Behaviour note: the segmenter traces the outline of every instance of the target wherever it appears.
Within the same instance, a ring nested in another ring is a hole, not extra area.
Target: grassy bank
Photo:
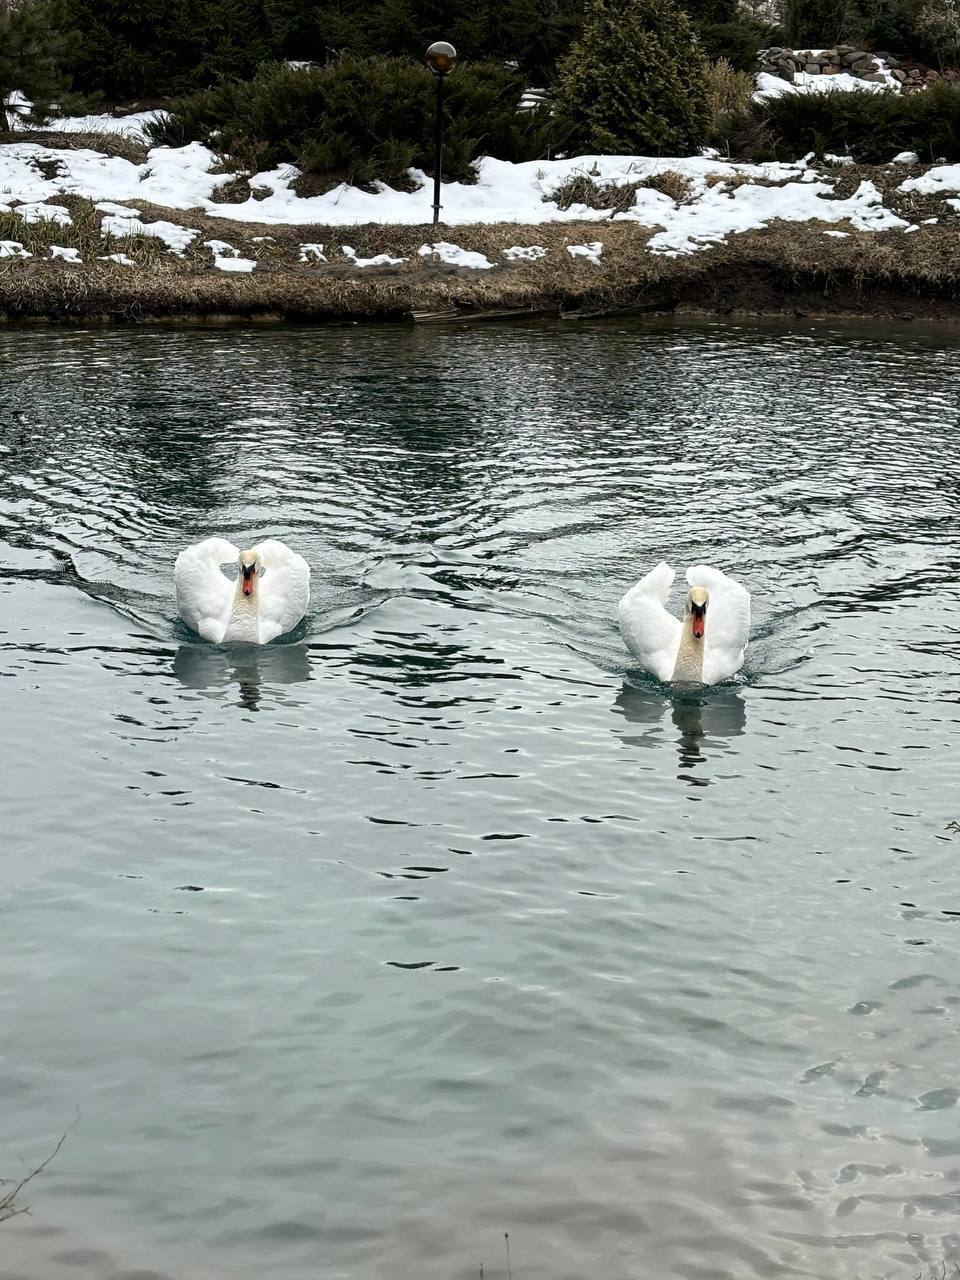
[[[714,185],[724,207],[738,195],[761,198],[803,193],[797,172],[772,177],[746,171],[709,176],[696,189],[688,176],[668,171],[624,185],[606,184],[579,170],[553,197],[553,213],[586,204],[602,214],[600,221],[489,224],[447,227],[389,225],[333,226],[246,222],[218,213],[227,204],[252,200],[249,186],[229,184],[204,211],[175,209],[140,199],[106,206],[63,189],[62,165],[74,152],[107,156],[109,137],[32,134],[29,170],[43,175],[48,192],[41,203],[0,206],[0,321],[93,322],[267,320],[330,322],[468,319],[493,315],[543,313],[565,316],[637,310],[683,311],[704,314],[847,316],[955,321],[960,315],[960,216],[943,189],[926,195],[904,180],[921,176],[931,166],[824,166],[806,176],[824,191],[824,221],[775,221],[676,256],[650,250],[650,241],[664,225],[613,219],[652,187],[671,218],[694,212]],[[852,195],[869,184],[887,212],[904,221],[901,229],[857,230],[847,215]],[[140,143],[119,137],[111,163],[136,164],[136,190],[151,172]],[[449,262],[429,248],[445,240],[483,266]],[[393,261],[358,266],[382,254]],[[572,249],[598,245],[592,256]],[[175,237],[177,252],[159,237]]]
[[[434,228],[223,227],[203,215],[179,214],[181,225],[198,227],[205,239],[227,238],[242,254],[260,250],[255,270],[245,275],[220,270],[200,238],[179,258],[148,237],[99,246],[110,251],[121,247],[134,266],[99,260],[75,265],[41,256],[41,237],[62,245],[83,236],[83,218],[67,229],[37,224],[23,238],[33,257],[0,259],[0,319],[11,321],[275,320],[303,322],[475,318],[486,314],[543,312],[565,315],[639,309],[724,314],[893,316],[905,319],[960,320],[960,236],[944,225],[922,226],[914,232],[828,234],[816,223],[782,224],[736,236],[701,252],[673,257],[650,253],[645,246],[651,230],[625,223],[458,227],[448,233],[461,247],[481,253],[498,265],[484,270],[448,265],[418,252],[422,245],[439,239]],[[396,265],[357,268],[340,251],[347,243],[363,258],[386,252],[409,260]],[[547,251],[539,260],[502,261],[504,248],[537,246]],[[601,242],[599,263],[568,253],[569,244]],[[299,261],[302,243],[323,244],[331,261]],[[144,219],[170,212],[144,209]]]

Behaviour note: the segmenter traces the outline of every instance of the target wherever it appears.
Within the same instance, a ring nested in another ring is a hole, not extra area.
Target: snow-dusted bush
[[[583,34],[559,65],[556,86],[557,111],[567,150],[584,152],[681,155],[693,153],[705,140],[709,122],[705,80],[706,64],[688,17],[670,0],[588,0]]]

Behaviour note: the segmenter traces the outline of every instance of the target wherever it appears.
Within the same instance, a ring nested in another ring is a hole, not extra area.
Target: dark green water
[[[0,1176],[22,1176],[80,1115],[56,1161],[22,1194],[32,1213],[0,1225],[2,1280],[308,1280],[441,1280],[504,1275],[507,1230],[515,1280],[907,1276],[960,1255],[960,859],[958,761],[960,350],[952,338],[612,324],[443,330],[0,333],[0,765],[4,829],[0,913]],[[753,591],[756,637],[740,682],[679,697],[630,671],[613,621],[618,596],[658,558],[718,563]],[[302,630],[261,652],[224,651],[196,642],[174,617],[171,564],[181,546],[207,534],[284,537],[311,562],[314,600]]]

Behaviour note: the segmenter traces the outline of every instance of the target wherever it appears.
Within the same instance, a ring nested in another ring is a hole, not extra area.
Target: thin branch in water
[[[507,1269],[507,1274],[508,1280],[512,1280],[512,1274],[509,1239],[509,1232],[504,1232],[505,1242]]]
[[[68,1129],[62,1135],[53,1151],[43,1160],[41,1164],[23,1178],[8,1192],[0,1198],[0,1223],[20,1214],[29,1212],[28,1206],[17,1206],[14,1202],[18,1195],[28,1183],[45,1170],[60,1151],[70,1130]]]

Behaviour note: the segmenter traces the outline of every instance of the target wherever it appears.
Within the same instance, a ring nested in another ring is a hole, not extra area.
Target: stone
[[[902,69],[892,69],[891,74],[895,79],[901,83],[907,80],[907,75]]]
[[[926,76],[927,80],[936,80],[940,78],[940,74],[935,70],[931,69],[927,71]]]
[[[829,64],[831,65],[824,66],[822,70],[822,74],[829,75],[834,75],[840,73],[840,69],[837,65]]]
[[[820,63],[810,62],[805,64],[804,65],[804,70],[809,74],[820,74]]]

